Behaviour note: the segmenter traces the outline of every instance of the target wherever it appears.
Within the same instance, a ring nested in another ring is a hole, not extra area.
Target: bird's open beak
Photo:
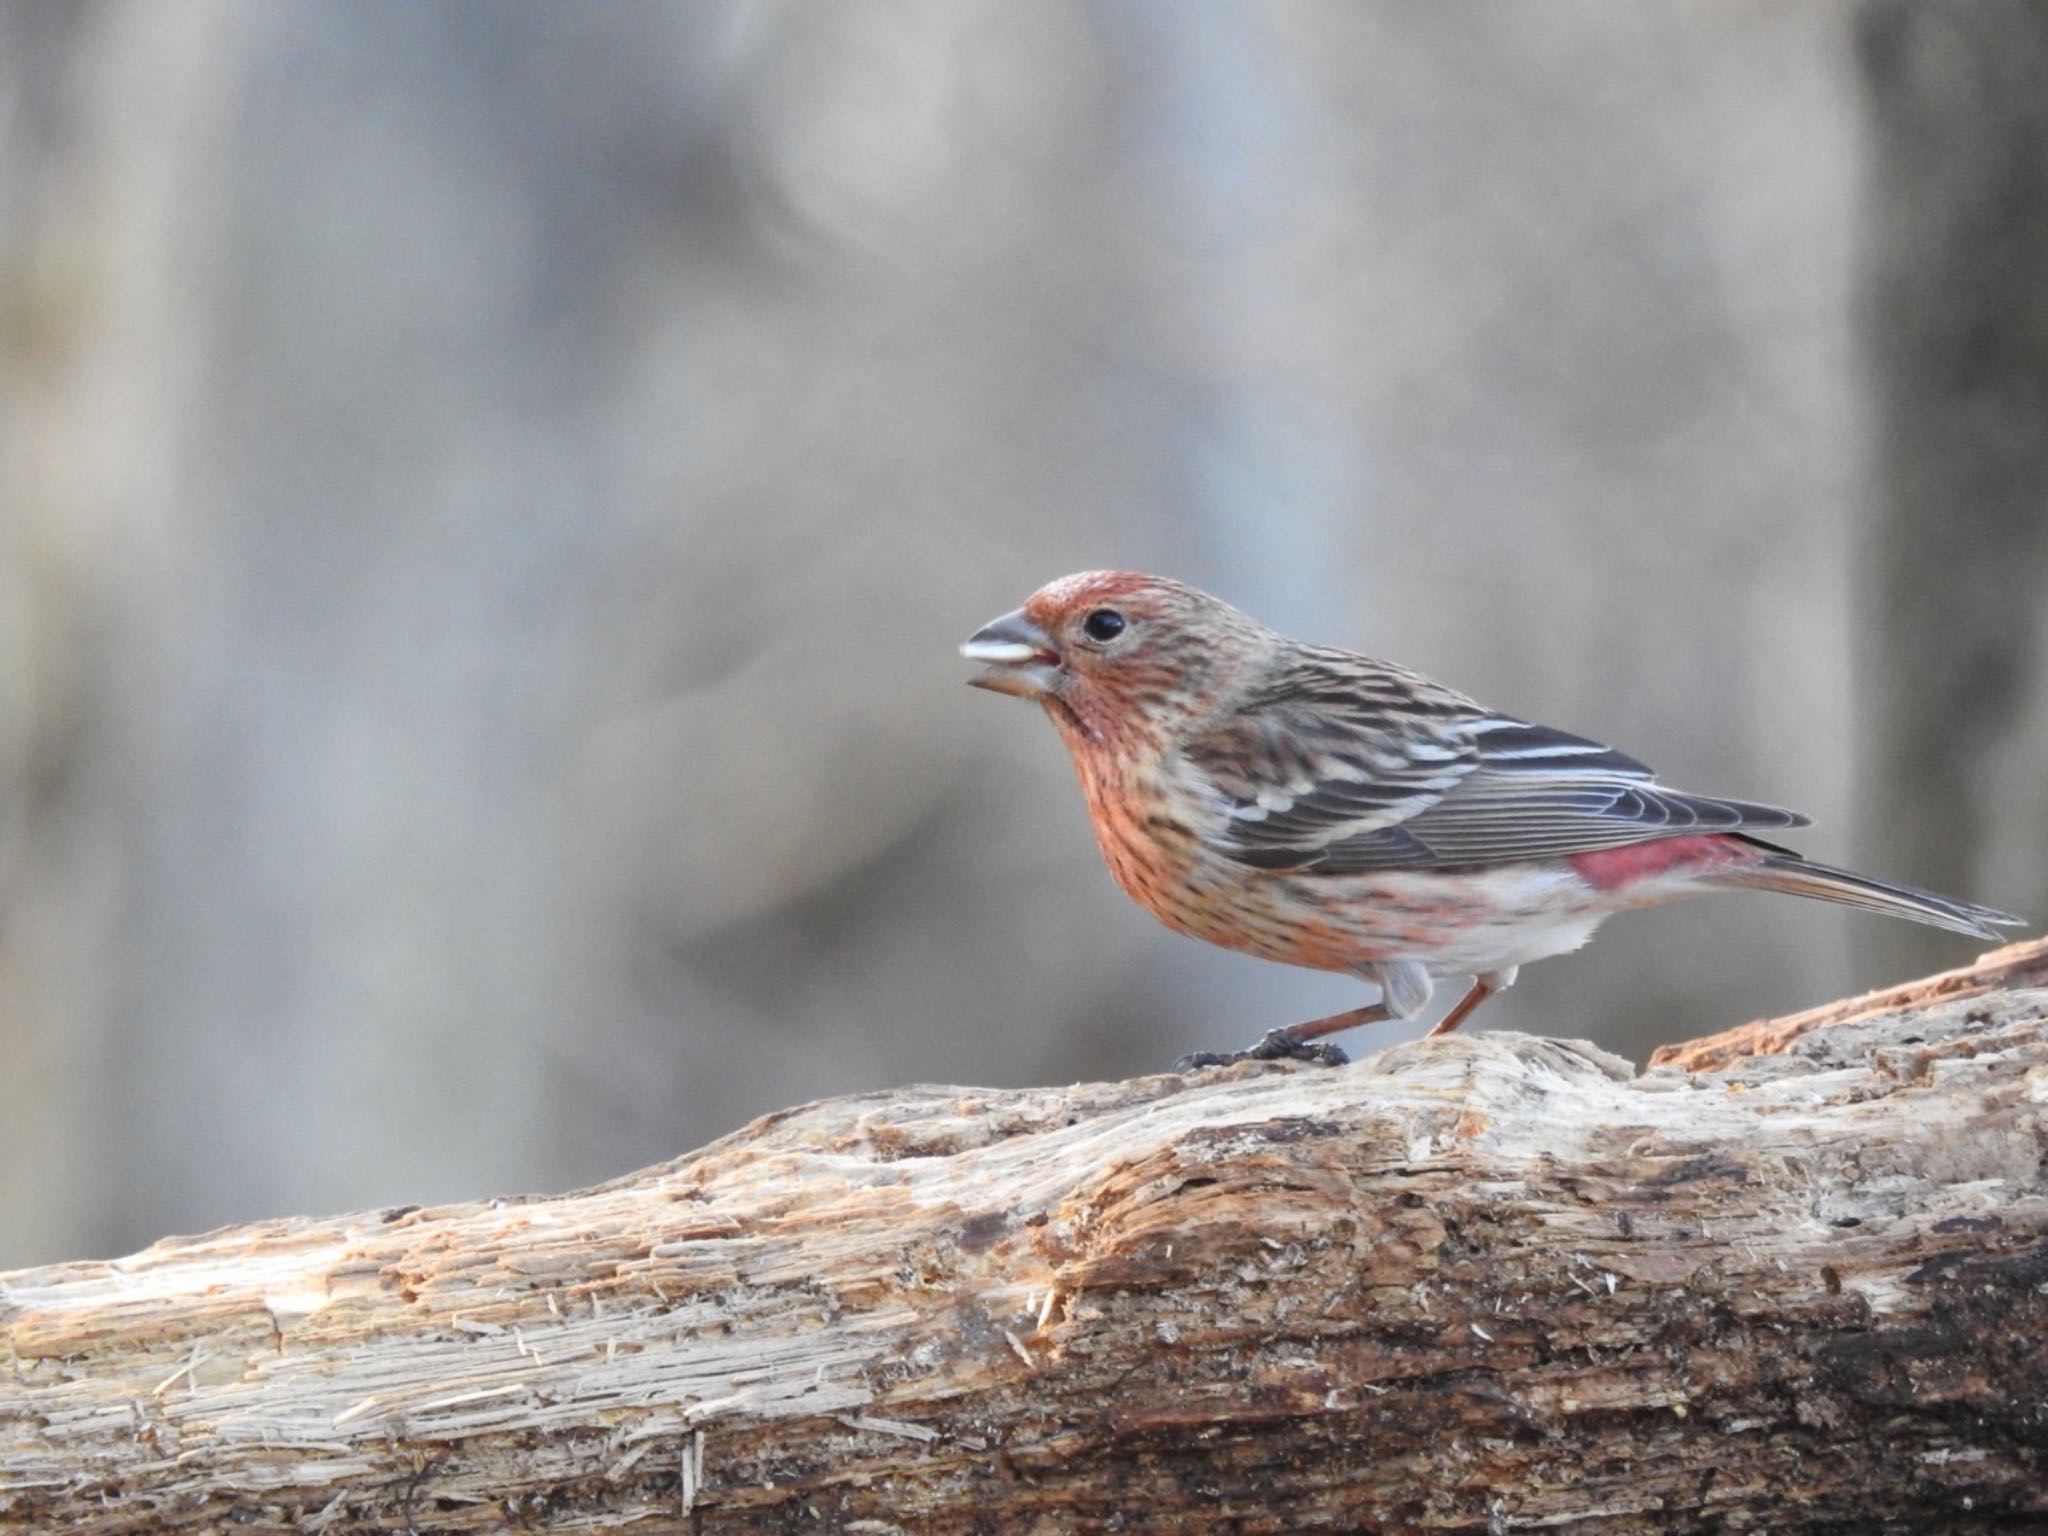
[[[1048,694],[1057,679],[1060,659],[1048,635],[1019,609],[990,622],[960,646],[960,653],[970,660],[989,664],[969,681],[971,685],[1014,696],[1032,698]]]

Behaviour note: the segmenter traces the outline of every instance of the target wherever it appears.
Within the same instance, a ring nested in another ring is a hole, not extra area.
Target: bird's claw
[[[1344,1065],[1351,1059],[1343,1049],[1333,1044],[1301,1040],[1282,1027],[1267,1032],[1255,1046],[1235,1052],[1194,1052],[1177,1060],[1176,1070],[1183,1073],[1207,1068],[1232,1065],[1245,1061],[1293,1060],[1329,1066]]]

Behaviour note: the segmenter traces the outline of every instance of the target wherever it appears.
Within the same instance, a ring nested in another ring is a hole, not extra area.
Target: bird
[[[1379,987],[1373,1003],[1270,1031],[1246,1051],[1195,1053],[1178,1063],[1183,1070],[1253,1059],[1347,1060],[1324,1036],[1369,1023],[1420,1016],[1444,978],[1471,977],[1469,987],[1428,1033],[1449,1034],[1529,963],[1578,949],[1609,916],[1711,891],[1755,889],[1821,899],[1991,940],[2022,919],[1989,907],[1813,861],[1769,838],[1811,820],[1781,806],[1670,789],[1638,760],[1596,741],[1494,710],[1409,668],[1358,653],[1292,640],[1212,595],[1170,578],[1104,569],[1062,576],[971,635],[959,652],[982,666],[971,685],[1041,704],[1071,754],[1099,847],[1120,888],[1170,928],[1228,949],[1295,966],[1354,975]]]

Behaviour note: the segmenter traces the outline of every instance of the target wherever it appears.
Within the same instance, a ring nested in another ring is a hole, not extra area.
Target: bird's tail
[[[1715,872],[1710,883],[1726,887],[1767,890],[1813,898],[1874,911],[1989,940],[2000,939],[1997,927],[2023,924],[2025,920],[1999,910],[1810,861],[1788,851],[1772,850],[1756,863]]]

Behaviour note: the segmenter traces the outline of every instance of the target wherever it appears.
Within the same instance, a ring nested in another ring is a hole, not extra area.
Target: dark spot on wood
[[[1966,1255],[1959,1253],[1946,1253],[1936,1255],[1903,1277],[1907,1284],[1930,1284],[1951,1278],[1964,1262]]]
[[[1307,1118],[1289,1118],[1271,1122],[1253,1129],[1261,1141],[1277,1144],[1285,1144],[1340,1135],[1340,1128],[1331,1122]]]
[[[1820,1272],[1820,1276],[1827,1294],[1832,1296],[1841,1294],[1843,1288],[1840,1273],[1832,1266],[1823,1266]]]
[[[965,1252],[978,1254],[986,1251],[1005,1235],[1011,1225],[1007,1212],[990,1212],[974,1217],[963,1223],[956,1241],[959,1248]]]
[[[1937,1234],[1997,1230],[2003,1225],[1997,1217],[1957,1215],[1946,1218],[1934,1224],[1931,1231]]]
[[[1831,1365],[1857,1367],[1905,1365],[1942,1358],[1972,1349],[1972,1339],[1968,1329],[1936,1323],[1880,1330],[1864,1333],[1843,1335],[1828,1341],[1821,1351],[1822,1358]]]
[[[1737,1184],[1749,1183],[1749,1172],[1743,1164],[1725,1154],[1709,1153],[1683,1159],[1672,1166],[1647,1175],[1639,1180],[1639,1186],[1644,1188],[1667,1189],[1674,1185],[1712,1179],[1724,1179]]]
[[[2039,1289],[2048,1285],[2048,1243],[2040,1243],[2010,1255],[1993,1258],[1970,1257],[1959,1271],[1959,1277],[1972,1282],[1993,1281],[2030,1289]]]

